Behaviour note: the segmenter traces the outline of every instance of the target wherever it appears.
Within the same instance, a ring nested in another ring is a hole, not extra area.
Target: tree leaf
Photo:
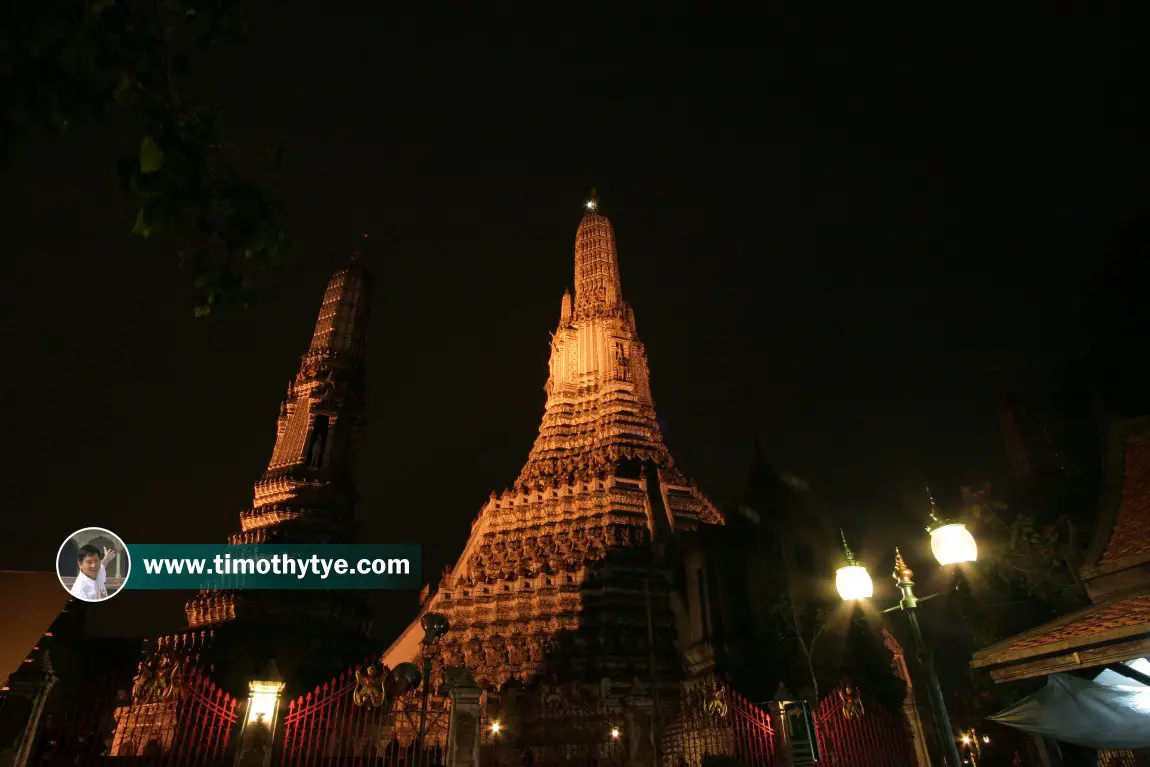
[[[152,136],[146,136],[141,143],[140,154],[140,172],[146,174],[157,172],[163,166],[164,160],[164,153]]]

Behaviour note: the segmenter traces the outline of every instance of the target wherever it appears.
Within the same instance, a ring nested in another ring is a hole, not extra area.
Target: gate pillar
[[[794,767],[790,745],[790,736],[786,724],[784,712],[784,702],[777,700],[769,701],[767,706],[770,719],[771,727],[775,734],[774,741],[774,764],[778,767]]]
[[[656,751],[653,701],[645,697],[629,697],[625,698],[624,725],[621,735],[624,742],[625,763],[631,767],[648,767],[656,762]]]
[[[13,692],[25,697],[30,704],[30,711],[22,731],[15,742],[15,754],[11,763],[17,767],[24,767],[29,764],[37,741],[44,710],[52,689],[58,680],[55,674],[46,649],[41,656],[39,672],[13,674],[9,680]]]
[[[275,748],[280,707],[280,697],[285,685],[273,659],[258,680],[249,681],[249,697],[245,708],[235,763],[236,767],[270,767]]]
[[[450,691],[451,707],[448,734],[447,752],[445,762],[448,767],[479,767],[480,727],[480,704],[481,690],[474,682],[471,674],[453,669],[449,671],[450,681]]]

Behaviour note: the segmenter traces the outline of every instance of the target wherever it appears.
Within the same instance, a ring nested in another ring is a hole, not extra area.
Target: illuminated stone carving
[[[726,687],[721,683],[714,683],[707,689],[707,697],[705,705],[705,711],[709,714],[721,718],[726,718],[729,710],[726,698]]]
[[[353,703],[357,706],[369,705],[375,708],[383,706],[387,697],[384,688],[384,683],[387,677],[387,670],[385,666],[382,670],[378,664],[374,664],[367,667],[366,672],[359,669],[355,670],[356,688],[353,693]]]
[[[865,715],[865,708],[857,689],[850,686],[844,686],[838,693],[842,706],[842,712],[845,719],[862,719]]]
[[[183,668],[180,660],[172,652],[161,652],[153,654],[141,661],[133,689],[133,695],[136,699],[163,700],[171,696],[180,686]]]

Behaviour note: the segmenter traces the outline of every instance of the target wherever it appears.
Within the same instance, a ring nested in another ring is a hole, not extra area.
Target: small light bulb
[[[991,741],[990,740],[989,736],[984,735],[982,739],[983,743],[987,744]]]
[[[496,734],[500,732],[500,723],[497,721],[492,722],[490,729],[493,734]]]
[[[617,728],[612,728],[611,733],[611,737],[616,739],[619,738],[620,734],[620,730]]]

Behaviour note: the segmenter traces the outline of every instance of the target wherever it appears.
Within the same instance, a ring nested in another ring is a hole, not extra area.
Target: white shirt
[[[106,579],[106,568],[101,564],[97,578],[93,579],[79,571],[71,590],[72,595],[78,599],[88,602],[95,602],[107,598]]]

